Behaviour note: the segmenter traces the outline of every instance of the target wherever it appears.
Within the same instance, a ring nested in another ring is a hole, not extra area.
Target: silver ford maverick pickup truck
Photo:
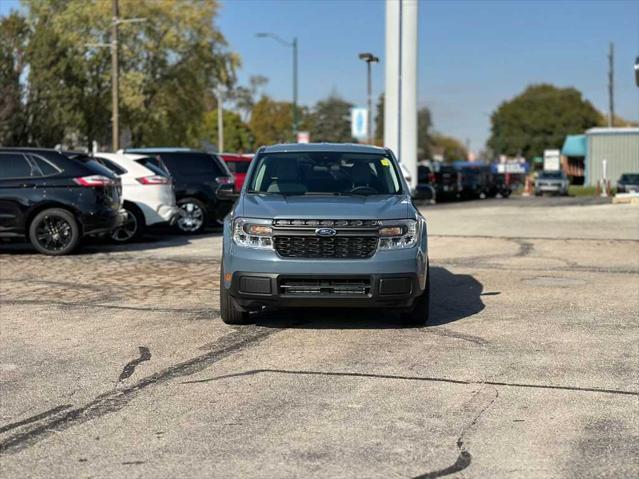
[[[225,218],[220,288],[221,318],[228,324],[246,324],[253,320],[253,314],[267,308],[319,307],[392,309],[398,311],[406,322],[417,326],[428,321],[430,292],[426,221],[411,201],[410,193],[395,157],[389,149],[365,145],[320,143],[316,144],[284,144],[259,148],[254,158],[239,198],[229,215]]]

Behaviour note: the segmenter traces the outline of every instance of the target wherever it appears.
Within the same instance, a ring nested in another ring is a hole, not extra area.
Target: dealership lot
[[[431,326],[405,329],[393,314],[322,310],[267,313],[253,326],[232,328],[220,322],[217,295],[221,238],[219,231],[196,237],[159,238],[127,246],[88,245],[78,255],[56,258],[35,255],[28,247],[0,245],[0,467],[4,477],[99,477],[127,475],[143,477],[438,477],[457,473],[461,477],[631,477],[639,475],[639,315],[639,207],[565,198],[513,199],[423,206],[429,223],[433,294]]]

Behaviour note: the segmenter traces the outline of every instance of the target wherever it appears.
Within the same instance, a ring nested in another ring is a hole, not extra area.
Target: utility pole
[[[136,23],[145,22],[147,18],[132,18],[123,20],[119,18],[119,9],[118,0],[112,0],[112,16],[111,39],[110,43],[88,43],[84,46],[91,48],[110,48],[112,64],[111,72],[112,78],[112,148],[115,153],[120,147],[119,142],[119,61],[118,54],[119,50],[118,35],[118,28],[120,24]]]
[[[373,145],[372,122],[372,90],[371,67],[371,63],[375,63],[379,62],[379,58],[375,56],[371,53],[360,53],[359,58],[367,63],[367,129],[368,143]]]
[[[119,15],[118,0],[112,0],[112,31],[111,36],[112,76],[112,147],[114,152],[119,149],[119,73],[118,50],[118,35]]]
[[[614,124],[614,45],[611,41],[609,48],[608,60],[609,64],[608,79],[609,107],[609,117],[608,126],[613,128]]]

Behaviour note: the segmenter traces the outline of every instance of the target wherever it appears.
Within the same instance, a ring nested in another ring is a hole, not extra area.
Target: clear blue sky
[[[514,1],[450,0],[419,0],[419,103],[431,108],[435,129],[463,140],[469,139],[474,150],[482,148],[489,133],[489,115],[501,102],[519,93],[530,83],[547,82],[562,86],[575,86],[600,110],[607,111],[607,54],[609,41],[614,42],[616,51],[616,112],[624,117],[639,121],[639,89],[634,85],[633,66],[635,57],[639,55],[639,0],[583,0],[579,1],[527,0]],[[255,38],[255,32],[270,31],[288,39],[298,36],[300,52],[300,103],[310,105],[336,91],[345,99],[359,105],[365,104],[365,66],[357,57],[358,52],[370,51],[380,56],[383,63],[374,67],[374,95],[378,95],[384,88],[384,0],[222,0],[218,24],[233,50],[240,54],[243,62],[239,77],[243,83],[252,75],[261,74],[271,79],[264,92],[278,99],[291,99],[291,51],[269,39]],[[0,0],[0,14],[19,4],[13,0]]]

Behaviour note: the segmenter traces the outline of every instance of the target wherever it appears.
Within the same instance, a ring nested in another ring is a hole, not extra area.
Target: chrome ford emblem
[[[317,228],[314,233],[318,236],[323,237],[331,237],[336,235],[336,230],[332,228],[328,228],[324,227],[325,228]]]

